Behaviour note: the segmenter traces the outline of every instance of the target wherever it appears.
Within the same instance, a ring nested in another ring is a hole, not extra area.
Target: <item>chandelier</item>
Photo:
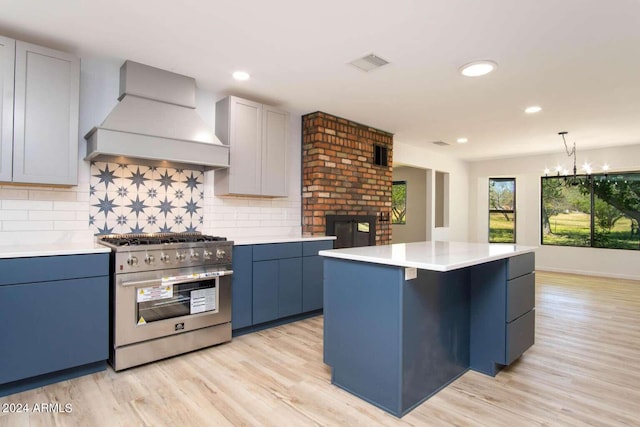
[[[565,150],[568,157],[573,159],[573,176],[569,175],[570,171],[565,168],[561,165],[556,166],[555,170],[558,177],[563,176],[565,177],[565,181],[571,184],[577,183],[579,179],[577,175],[577,154],[575,141],[570,149],[565,137],[569,133],[566,131],[562,131],[558,133],[562,138]],[[593,170],[591,164],[586,162],[582,165],[582,169],[587,176],[591,176]],[[602,167],[602,170],[606,179],[609,169],[609,165],[605,163]],[[546,177],[550,173],[550,169],[545,168],[544,172]]]

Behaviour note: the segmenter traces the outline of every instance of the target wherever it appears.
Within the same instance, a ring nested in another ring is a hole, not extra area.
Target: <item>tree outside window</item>
[[[392,224],[406,224],[406,209],[407,189],[407,185],[406,181],[394,181],[392,185],[392,207],[391,220]]]
[[[516,239],[515,232],[515,178],[489,178],[489,243],[515,243]]]

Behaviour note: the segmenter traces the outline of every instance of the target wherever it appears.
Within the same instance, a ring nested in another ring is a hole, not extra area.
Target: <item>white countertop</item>
[[[494,244],[459,242],[429,241],[412,243],[327,250],[320,251],[319,255],[327,257],[381,264],[404,267],[414,267],[420,269],[438,271],[449,271],[534,251],[536,247],[508,244]]]
[[[13,258],[32,257],[49,256],[106,253],[110,253],[110,248],[92,242],[90,243],[73,243],[25,245],[8,245],[4,246],[0,245],[0,258]]]
[[[273,237],[241,237],[236,239],[228,238],[228,240],[232,240],[234,243],[234,245],[244,245],[267,244],[277,243],[298,242],[318,241],[323,240],[334,240],[337,238],[334,236],[316,236],[312,237],[294,236],[277,236]]]

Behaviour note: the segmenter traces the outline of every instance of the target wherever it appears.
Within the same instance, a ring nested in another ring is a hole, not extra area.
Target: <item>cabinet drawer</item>
[[[520,255],[509,258],[508,263],[507,275],[507,279],[510,280],[524,275],[534,271],[535,267],[535,257],[534,253],[528,253]]]
[[[90,277],[109,276],[109,254],[104,252],[99,254],[71,255],[17,258],[0,260],[0,286],[4,285],[61,280]]]
[[[507,284],[507,322],[510,322],[519,317],[530,310],[534,308],[535,302],[535,273],[530,273],[508,281]]]
[[[326,250],[333,249],[333,240],[323,240],[321,241],[303,242],[303,256],[313,256],[318,255],[319,250]]]
[[[271,244],[253,245],[253,261],[260,261],[278,259],[300,257],[302,256],[302,242],[296,242],[292,243],[285,243]]]
[[[506,360],[505,365],[509,365],[530,347],[534,344],[535,326],[535,310],[532,310],[527,313],[516,320],[506,324]]]

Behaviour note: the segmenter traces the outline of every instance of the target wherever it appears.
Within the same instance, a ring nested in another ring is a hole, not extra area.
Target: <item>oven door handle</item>
[[[120,283],[120,286],[129,287],[143,287],[166,285],[175,285],[200,281],[210,280],[219,277],[233,275],[233,270],[225,270],[223,271],[217,271],[205,273],[198,273],[193,275],[173,277],[158,279],[124,282]]]

